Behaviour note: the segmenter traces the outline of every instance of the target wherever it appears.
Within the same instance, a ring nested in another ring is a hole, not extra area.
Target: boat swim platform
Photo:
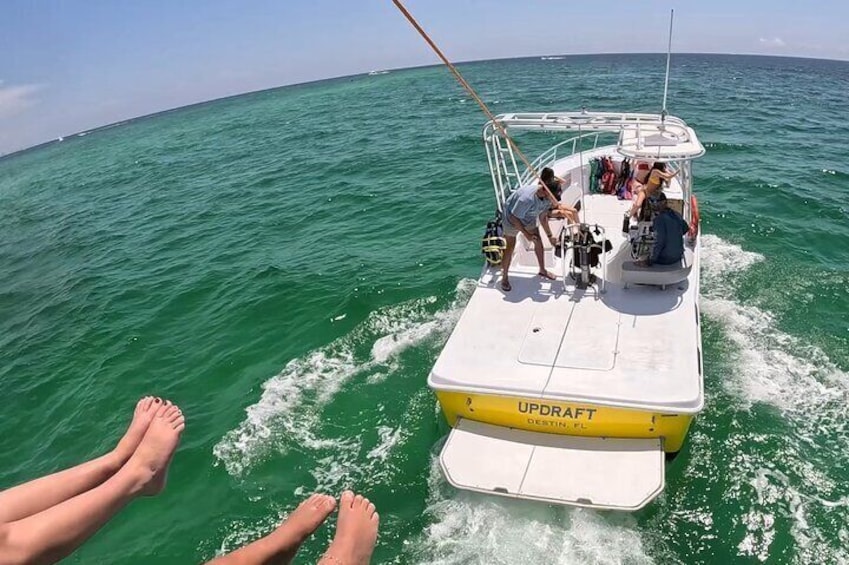
[[[457,488],[518,499],[610,510],[633,511],[641,509],[663,491],[665,485],[664,458],[660,438],[626,439],[556,435],[506,428],[460,418],[440,453],[440,465],[449,483]]]
[[[427,384],[436,391],[524,398],[587,404],[658,413],[692,415],[703,408],[703,396],[698,299],[698,259],[687,279],[665,287],[625,284],[622,280],[622,264],[630,260],[630,248],[621,230],[622,216],[630,203],[607,195],[585,196],[586,222],[603,224],[614,249],[600,257],[608,262],[605,292],[601,292],[600,281],[586,289],[577,289],[562,261],[545,241],[545,260],[548,270],[560,278],[554,282],[539,276],[532,245],[520,236],[510,271],[511,291],[502,291],[500,268],[486,267],[464,311],[430,373]],[[556,222],[552,222],[553,234],[560,232]],[[593,269],[600,280],[601,268]]]

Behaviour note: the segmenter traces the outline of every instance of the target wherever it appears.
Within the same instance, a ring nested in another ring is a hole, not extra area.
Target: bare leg
[[[642,204],[646,197],[646,192],[644,188],[639,188],[636,193],[636,197],[632,205],[630,213],[631,217],[636,217],[639,212],[641,208]]]
[[[556,276],[547,271],[545,267],[544,254],[544,247],[541,238],[538,233],[533,242],[535,255],[539,266],[539,270],[538,274],[543,277],[550,280],[555,280]]]
[[[516,244],[517,238],[516,236],[505,235],[506,242],[506,246],[501,264],[502,276],[501,286],[502,290],[509,292],[512,288],[509,281],[508,275],[509,269],[512,259],[513,252]]]
[[[115,474],[99,486],[34,515],[12,522],[0,525],[0,564],[44,564],[53,563],[69,555],[134,498],[158,494],[164,487],[167,468],[186,423],[178,407],[161,402],[141,442],[127,463]]]
[[[231,553],[212,560],[208,565],[248,565],[287,564],[291,562],[300,546],[324,521],[337,505],[335,499],[330,495],[313,494],[310,498],[300,504],[278,528],[269,535]]]
[[[141,441],[157,409],[163,403],[160,399],[152,397],[144,397],[137,403],[132,421],[126,433],[112,452],[77,466],[23,484],[0,492],[0,523],[12,522],[35,514],[98,486],[118,471],[131,456]]]
[[[346,490],[341,496],[336,535],[323,557],[319,560],[318,565],[367,565],[370,561],[377,537],[379,522],[379,516],[375,510],[375,506],[367,499]]]

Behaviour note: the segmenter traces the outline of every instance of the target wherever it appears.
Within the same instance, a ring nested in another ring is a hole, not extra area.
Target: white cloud
[[[765,47],[774,48],[778,48],[786,46],[785,41],[778,37],[771,38],[767,38],[761,37],[758,42]]]
[[[0,79],[0,118],[10,117],[20,113],[30,107],[36,104],[35,94],[44,87],[36,84],[26,85],[8,86],[2,87],[3,81]]]

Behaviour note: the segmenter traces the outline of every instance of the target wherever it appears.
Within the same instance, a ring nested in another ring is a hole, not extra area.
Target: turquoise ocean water
[[[375,563],[844,563],[849,561],[849,225],[849,122],[849,63],[752,57],[679,55],[674,57],[669,110],[695,126],[709,153],[694,166],[704,225],[702,301],[707,404],[680,456],[668,466],[666,493],[640,513],[624,515],[509,501],[453,490],[443,479],[434,460],[447,430],[424,380],[467,299],[480,268],[479,237],[494,206],[480,133],[484,117],[442,67],[351,77],[245,95],[141,119],[0,160],[0,385],[5,400],[0,419],[0,488],[96,456],[118,440],[138,396],[154,393],[174,399],[187,414],[188,426],[163,496],[136,502],[67,561],[74,563],[197,563],[267,532],[307,493],[353,487],[375,500],[383,519]],[[465,64],[460,68],[496,112],[576,109],[658,111],[665,58],[646,55],[511,60]],[[333,532],[326,526],[304,547],[300,562],[313,562]],[[533,154],[544,145],[519,137],[519,143]]]

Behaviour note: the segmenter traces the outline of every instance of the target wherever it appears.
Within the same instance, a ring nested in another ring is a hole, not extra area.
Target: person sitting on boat
[[[653,224],[655,239],[651,254],[647,260],[640,263],[644,266],[659,265],[670,265],[680,262],[684,254],[684,243],[683,236],[689,232],[689,225],[676,211],[668,208],[666,195],[661,192],[654,199],[654,207],[656,214]]]
[[[666,172],[666,162],[655,162],[652,167],[644,184],[635,188],[633,192],[636,196],[630,212],[631,217],[637,217],[646,199],[655,195],[660,192],[664,183],[668,183],[673,177],[677,175],[680,169],[670,173]]]
[[[547,167],[542,170],[539,183],[520,187],[505,200],[503,211],[503,224],[506,247],[501,266],[502,270],[501,288],[505,291],[511,290],[508,274],[513,252],[518,234],[522,233],[528,241],[532,242],[539,267],[539,275],[553,281],[555,276],[546,270],[544,262],[544,251],[539,229],[541,225],[552,245],[556,245],[557,241],[548,223],[549,216],[565,216],[571,224],[577,221],[577,214],[572,207],[559,203],[554,196],[555,192],[559,194],[560,184],[552,169]]]

